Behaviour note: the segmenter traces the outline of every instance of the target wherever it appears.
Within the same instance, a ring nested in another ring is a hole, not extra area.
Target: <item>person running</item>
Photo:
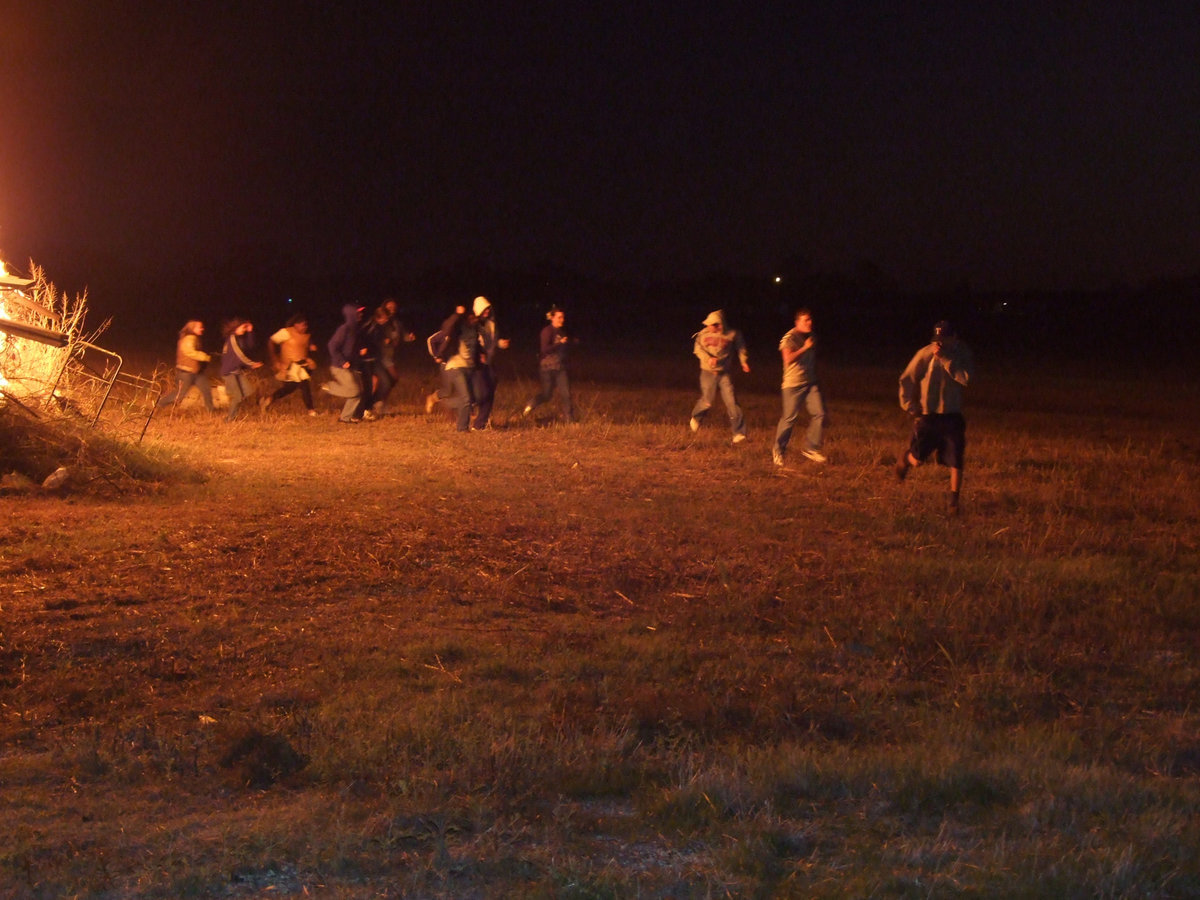
[[[825,463],[827,458],[821,451],[825,412],[822,395],[817,380],[815,360],[816,343],[811,312],[807,309],[800,309],[795,314],[794,327],[785,334],[779,345],[783,364],[783,375],[781,387],[782,413],[777,427],[772,454],[775,466],[782,466],[793,429],[803,408],[810,416],[801,455],[815,463]]]
[[[474,421],[471,427],[474,431],[488,428],[494,401],[497,381],[495,372],[494,361],[496,351],[510,347],[510,339],[498,337],[491,303],[486,297],[480,296],[475,298],[473,306],[481,348],[479,364],[475,367],[473,388],[476,410]]]
[[[447,358],[451,351],[448,329],[462,316],[466,313],[466,306],[458,305],[451,316],[444,320],[439,329],[426,339],[427,351],[437,367],[434,383],[434,390],[425,395],[425,413],[432,414],[435,407],[446,397],[448,392],[445,366]]]
[[[321,386],[323,391],[345,400],[338,421],[344,424],[357,424],[362,420],[356,417],[360,407],[362,391],[360,380],[354,368],[354,359],[358,342],[358,324],[360,309],[354,304],[347,303],[342,308],[343,321],[328,342],[328,349],[331,380]]]
[[[210,380],[204,373],[205,364],[211,360],[211,355],[201,350],[200,340],[204,332],[204,323],[199,320],[188,320],[180,331],[177,340],[175,365],[177,378],[176,390],[160,397],[156,405],[160,407],[179,404],[193,386],[198,390],[208,412],[215,412]]]
[[[575,417],[571,398],[569,378],[566,365],[569,347],[576,340],[565,333],[565,312],[554,305],[547,314],[549,324],[541,331],[539,345],[539,370],[541,389],[524,407],[522,416],[528,416],[539,406],[547,402],[557,393],[564,418],[567,423],[574,423]]]
[[[386,306],[381,304],[364,324],[360,337],[360,372],[364,386],[364,419],[373,420],[383,417],[386,398],[395,384],[394,365],[388,365],[388,358],[394,359],[394,346],[396,335],[391,316]]]
[[[718,388],[730,420],[734,445],[746,440],[744,415],[736,400],[731,375],[732,366],[735,359],[739,362],[743,372],[750,373],[748,355],[741,331],[726,328],[723,310],[716,310],[708,315],[703,322],[704,328],[693,336],[693,351],[700,364],[700,396],[692,411],[688,427],[696,433],[713,404]]]
[[[267,344],[269,356],[276,372],[275,378],[283,383],[271,394],[263,397],[260,402],[263,409],[269,408],[273,403],[299,390],[309,416],[316,416],[311,386],[311,373],[316,365],[311,356],[317,349],[310,333],[307,319],[304,314],[296,314],[289,319],[284,327],[272,334]]]
[[[230,405],[226,419],[231,422],[236,416],[242,402],[254,393],[254,386],[247,376],[250,371],[261,367],[262,363],[251,358],[248,354],[255,346],[254,326],[250,320],[238,315],[226,322],[223,331],[225,338],[222,356],[221,371]]]
[[[909,445],[895,467],[896,477],[903,483],[911,468],[920,466],[931,454],[936,454],[937,463],[950,469],[947,509],[952,516],[958,514],[966,441],[966,423],[962,413],[964,388],[968,386],[974,374],[974,364],[972,352],[957,336],[952,324],[944,320],[935,325],[931,342],[916,353],[899,378],[899,401],[901,408],[914,418]]]
[[[458,432],[470,431],[471,408],[474,401],[473,388],[474,374],[479,364],[481,348],[476,318],[473,313],[456,312],[443,323],[442,331],[445,335],[445,347],[440,358],[444,359],[443,377],[445,386],[441,399],[442,404],[454,413]]]
[[[394,299],[388,297],[376,310],[368,327],[372,341],[375,345],[375,365],[373,373],[373,413],[377,418],[386,415],[386,400],[399,380],[397,361],[397,348],[402,341],[413,340],[414,336],[406,331],[397,314],[398,306]]]

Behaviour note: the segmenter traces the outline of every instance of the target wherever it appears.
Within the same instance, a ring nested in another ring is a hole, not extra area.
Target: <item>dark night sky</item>
[[[1096,287],[1200,271],[1200,5],[1195,2],[860,2],[597,4],[216,2],[172,3],[0,2],[0,256],[23,270],[31,256],[67,289],[90,288],[93,308],[152,282],[186,299],[191,277],[249,258],[279,270],[281,294],[291,272],[354,272],[369,279],[470,260],[513,269],[547,262],[602,279],[685,278],[719,270],[766,276],[795,253],[829,269],[869,259],[908,288],[936,288],[966,280],[979,289]]]

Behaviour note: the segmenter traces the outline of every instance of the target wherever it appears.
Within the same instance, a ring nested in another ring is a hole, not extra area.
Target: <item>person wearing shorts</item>
[[[958,513],[966,444],[966,422],[962,413],[963,393],[974,374],[974,362],[970,349],[958,338],[952,325],[944,320],[937,323],[930,343],[916,353],[899,378],[899,405],[914,419],[909,445],[895,467],[896,477],[903,482],[910,469],[921,465],[931,456],[950,471],[948,510],[952,515]]]

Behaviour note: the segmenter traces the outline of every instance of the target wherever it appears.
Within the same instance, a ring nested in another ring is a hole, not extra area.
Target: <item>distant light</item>
[[[292,299],[293,298],[289,297],[286,302],[289,304],[293,303],[292,302]]]
[[[781,283],[782,279],[779,275],[774,278],[774,282],[777,284]]]

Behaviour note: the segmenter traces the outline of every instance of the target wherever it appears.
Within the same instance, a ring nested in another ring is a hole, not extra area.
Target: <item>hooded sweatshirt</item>
[[[342,307],[343,322],[334,333],[327,345],[330,358],[330,367],[335,368],[344,368],[347,362],[353,364],[358,334],[358,307],[354,304],[348,303]]]
[[[722,330],[716,332],[710,331],[707,327],[695,334],[693,352],[699,360],[701,371],[723,375],[729,374],[731,364],[735,357],[742,366],[748,365],[748,353],[742,335],[738,330],[725,328],[725,321],[721,309],[709,314],[704,321],[704,325],[719,324]]]

